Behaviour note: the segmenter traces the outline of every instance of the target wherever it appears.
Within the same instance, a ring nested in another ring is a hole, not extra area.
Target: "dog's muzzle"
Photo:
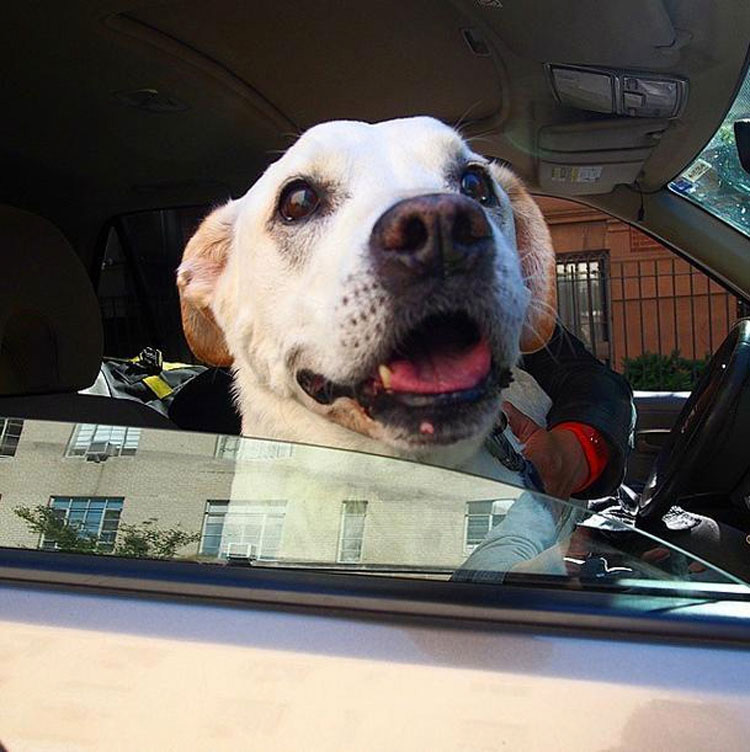
[[[491,261],[495,250],[491,226],[481,205],[468,197],[456,194],[429,194],[400,201],[385,212],[374,225],[370,240],[370,251],[380,283],[388,289],[397,290],[413,284],[421,278],[430,277],[444,278],[456,274],[472,271],[481,262]]]
[[[303,391],[320,405],[330,404],[340,397],[351,397],[368,417],[411,438],[411,442],[450,443],[471,435],[495,409],[499,392],[511,379],[508,359],[492,345],[486,324],[475,314],[483,308],[465,301],[471,291],[492,277],[496,248],[492,227],[481,205],[468,197],[454,194],[429,194],[400,201],[382,214],[373,227],[369,249],[379,284],[392,294],[396,322],[399,315],[416,322],[390,337],[390,350],[383,353],[364,376],[349,383],[338,383],[310,370],[297,371],[297,381]]]
[[[481,204],[464,195],[443,193],[418,196],[398,202],[383,213],[372,228],[369,249],[378,284],[390,293],[391,332],[386,333],[365,373],[347,383],[336,382],[319,373],[303,369],[296,374],[299,387],[318,404],[327,405],[342,397],[350,397],[370,419],[407,438],[410,444],[448,444],[473,436],[495,412],[500,391],[511,381],[510,360],[493,339],[491,322],[482,319],[494,317],[493,300],[471,300],[472,295],[486,298],[495,273],[496,242],[490,222]]]

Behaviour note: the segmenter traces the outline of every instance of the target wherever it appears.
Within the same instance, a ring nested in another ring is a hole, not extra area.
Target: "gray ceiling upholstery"
[[[3,116],[0,120],[0,200],[43,214],[62,228],[89,267],[93,269],[96,234],[106,218],[126,211],[216,200],[245,191],[263,167],[307,125],[331,118],[379,119],[420,112],[460,124],[482,152],[510,161],[532,187],[538,187],[540,138],[549,144],[551,129],[571,127],[590,141],[589,157],[610,150],[608,137],[623,143],[622,126],[607,127],[607,117],[560,106],[549,89],[544,63],[585,64],[643,70],[686,77],[691,85],[687,108],[678,120],[653,124],[656,135],[634,170],[641,190],[656,190],[691,160],[718,126],[744,65],[750,36],[750,3],[740,0],[530,0],[371,0],[367,2],[288,0],[46,0],[7,6],[0,29],[0,68],[3,72]],[[161,101],[175,104],[162,110],[137,105],[143,89],[157,90]],[[466,33],[480,44],[467,44]]]

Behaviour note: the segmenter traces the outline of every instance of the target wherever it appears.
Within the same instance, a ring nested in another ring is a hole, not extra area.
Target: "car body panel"
[[[750,731],[747,713],[750,654],[745,650],[564,636],[498,627],[420,623],[149,600],[135,597],[93,596],[13,587],[0,592],[0,727],[8,752],[91,749],[228,750],[253,746],[276,750],[378,750],[387,749],[488,750],[502,749],[602,751],[658,747],[663,752],[691,749],[740,749]]]

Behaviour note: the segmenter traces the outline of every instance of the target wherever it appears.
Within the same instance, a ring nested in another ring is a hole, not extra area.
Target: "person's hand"
[[[559,498],[566,499],[587,480],[589,469],[585,454],[576,436],[568,430],[553,428],[549,430],[539,425],[508,402],[504,402],[502,408],[508,420],[509,427],[518,440],[525,445],[523,452],[524,456],[533,463],[540,476],[547,494]]]

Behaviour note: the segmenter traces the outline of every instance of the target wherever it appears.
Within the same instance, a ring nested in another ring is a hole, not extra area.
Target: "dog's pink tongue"
[[[448,351],[429,353],[414,360],[395,360],[388,363],[387,367],[391,372],[389,390],[396,392],[432,394],[453,392],[472,388],[484,379],[490,371],[491,363],[491,352],[488,344],[483,338],[475,345],[460,351]]]

